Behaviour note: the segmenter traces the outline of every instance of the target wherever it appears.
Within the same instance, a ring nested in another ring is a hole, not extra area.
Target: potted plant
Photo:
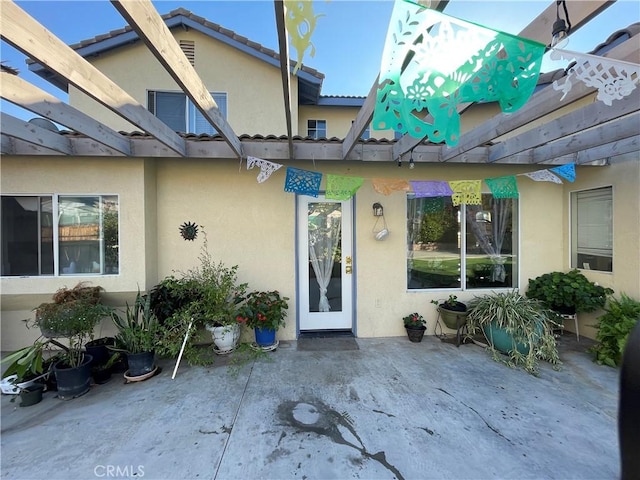
[[[239,283],[237,276],[238,265],[228,267],[221,261],[215,262],[208,250],[206,234],[199,258],[200,262],[199,266],[186,272],[183,279],[192,287],[193,296],[184,309],[191,318],[195,320],[197,328],[203,326],[210,331],[215,347],[216,353],[228,353],[236,348],[240,337],[240,326],[236,320],[236,316],[238,305],[244,298],[247,288],[247,283]]]
[[[436,304],[440,316],[447,327],[451,329],[458,330],[466,323],[466,317],[468,313],[466,304],[457,300],[457,296],[452,294],[445,300],[432,300],[431,303]]]
[[[634,327],[640,320],[640,302],[622,293],[619,299],[610,297],[605,308],[605,313],[597,318],[598,322],[596,326],[598,330],[596,336],[597,344],[589,348],[589,352],[595,355],[595,360],[598,364],[616,367],[621,364],[624,350],[629,336]]]
[[[3,374],[2,387],[3,393],[19,395],[21,399],[20,407],[25,407],[39,403],[42,399],[42,394],[45,388],[45,379],[50,373],[50,367],[46,363],[43,357],[43,353],[49,340],[44,340],[38,339],[31,345],[20,349],[6,356],[0,363],[10,363]],[[11,401],[15,401],[15,396]]]
[[[155,358],[155,349],[159,331],[157,319],[151,307],[149,295],[141,295],[139,289],[134,303],[131,307],[127,301],[126,305],[125,318],[123,319],[117,312],[113,312],[112,319],[118,331],[115,337],[115,346],[109,347],[111,350],[125,352],[129,369],[125,374],[125,378],[130,378],[136,380],[149,378],[156,371]]]
[[[522,295],[516,289],[509,292],[493,293],[476,298],[471,302],[467,319],[468,334],[473,335],[479,332],[483,333],[496,360],[501,359],[495,352],[500,352],[508,355],[507,365],[514,366],[522,365],[528,373],[537,374],[539,359],[545,360],[555,365],[560,364],[555,339],[553,332],[553,320],[556,316],[540,302]]]
[[[81,296],[56,303],[41,304],[37,309],[34,323],[43,332],[55,332],[50,334],[49,343],[53,344],[62,349],[60,361],[53,365],[58,389],[58,397],[62,399],[70,399],[84,394],[89,390],[91,376],[90,365],[92,357],[83,351],[84,344],[93,339],[94,329],[103,318],[110,316],[112,308],[95,301],[95,297]],[[66,338],[66,345],[53,338]]]
[[[103,289],[99,286],[89,286],[87,282],[81,282],[72,288],[65,287],[58,289],[52,297],[52,302],[42,304],[35,309],[36,319],[36,324],[40,329],[43,336],[49,338],[68,337],[69,332],[65,331],[65,327],[63,318],[58,316],[58,312],[63,308],[58,305],[74,305],[79,302],[88,305],[95,305],[100,303],[100,296]],[[45,322],[37,322],[40,317],[46,318]],[[61,323],[57,323],[55,319],[60,319]]]
[[[246,297],[244,302],[240,307],[236,316],[236,321],[249,327],[254,329],[255,337],[257,346],[263,349],[273,349],[277,346],[276,333],[277,329],[285,325],[286,310],[288,309],[288,297],[282,297],[278,291],[252,291]]]
[[[421,342],[423,337],[426,330],[426,321],[423,316],[416,312],[415,312],[402,318],[408,337],[411,342]]]
[[[544,274],[528,281],[527,297],[542,301],[549,308],[561,314],[572,315],[578,312],[590,312],[605,306],[607,297],[613,293],[612,289],[603,287],[589,280],[580,271],[575,269],[568,272],[561,272],[557,271]]]
[[[91,370],[94,381],[97,384],[104,384],[108,382],[111,378],[112,373],[112,369],[116,363],[120,360],[120,352],[111,352],[111,353],[106,362],[98,364],[94,364]]]

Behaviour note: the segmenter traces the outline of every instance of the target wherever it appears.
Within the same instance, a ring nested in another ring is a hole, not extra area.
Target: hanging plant
[[[180,230],[181,237],[185,240],[192,241],[197,238],[198,230],[198,225],[194,223],[190,222],[186,222],[181,225]]]

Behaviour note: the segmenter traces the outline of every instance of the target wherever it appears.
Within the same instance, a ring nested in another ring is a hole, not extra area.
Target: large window
[[[613,205],[612,186],[571,193],[572,223],[572,268],[587,269],[610,272],[612,271],[613,244]]]
[[[407,229],[407,281],[409,289],[451,289],[512,288],[517,287],[517,202],[512,199],[495,199],[489,194],[482,194],[482,205],[467,205],[453,206],[450,197],[414,198],[410,195],[407,201],[408,220]]]
[[[315,139],[324,138],[327,136],[327,126],[325,120],[307,120],[307,136],[315,138]]]
[[[1,250],[1,276],[35,276],[44,275],[109,274],[117,274],[119,270],[118,196],[51,195],[47,196],[1,196],[2,245]]]
[[[214,135],[216,131],[183,92],[170,92],[148,91],[148,110],[165,123],[174,131],[198,134],[207,134]],[[227,116],[227,94],[219,92],[210,92],[217,105],[222,115],[226,120]]]

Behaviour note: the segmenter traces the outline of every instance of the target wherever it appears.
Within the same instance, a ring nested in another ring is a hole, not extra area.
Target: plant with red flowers
[[[236,316],[236,320],[240,323],[245,324],[250,328],[255,328],[276,330],[280,327],[285,325],[286,310],[288,309],[287,297],[282,297],[278,291],[253,291],[248,294],[244,302],[240,307]]]
[[[416,312],[404,317],[403,318],[405,328],[415,328],[417,329],[426,325],[426,320],[418,313]]]

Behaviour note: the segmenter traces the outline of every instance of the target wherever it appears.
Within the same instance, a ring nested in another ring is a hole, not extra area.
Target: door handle
[[[345,268],[345,273],[347,274],[351,274],[352,272],[352,266],[348,265]]]
[[[351,256],[347,256],[345,259],[347,265],[352,265],[352,258]]]

